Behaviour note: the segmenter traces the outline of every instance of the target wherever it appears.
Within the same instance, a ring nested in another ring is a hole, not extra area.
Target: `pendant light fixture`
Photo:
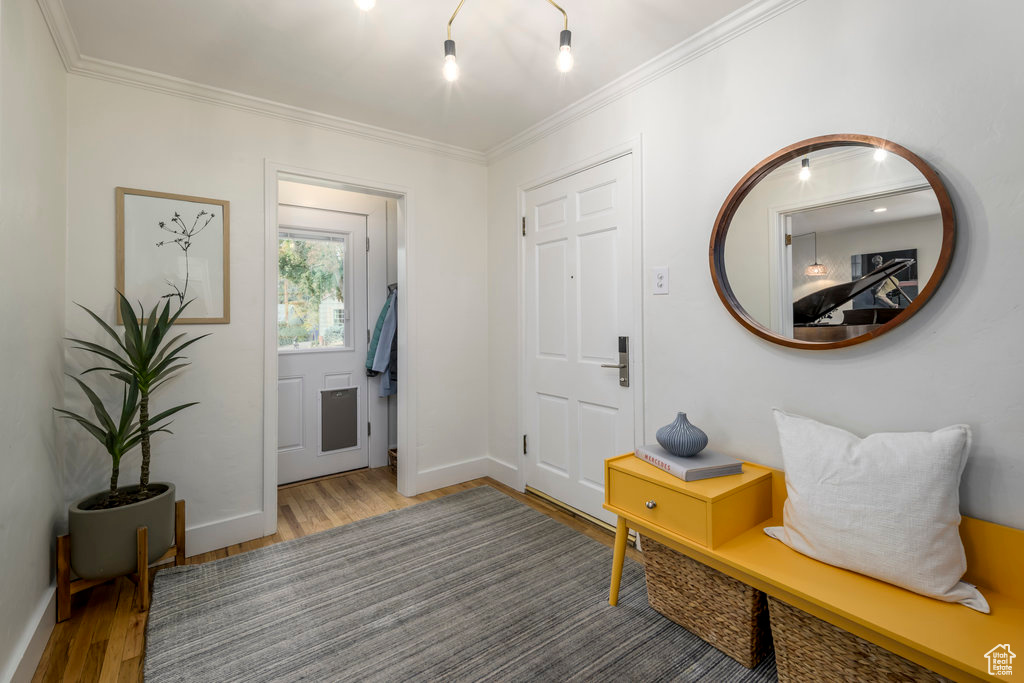
[[[553,0],[546,0],[563,15],[563,29],[560,33],[559,42],[559,49],[556,61],[556,66],[560,72],[565,73],[571,71],[574,65],[574,58],[571,45],[571,32],[568,28],[568,20],[566,11]],[[452,24],[466,0],[460,0],[447,24],[447,38],[444,42],[444,59],[442,73],[447,81],[453,82],[459,78],[459,67],[456,60],[456,51],[455,42],[452,38]],[[357,4],[364,2],[368,0],[356,0]]]
[[[565,73],[571,71],[574,65],[574,57],[571,50],[571,32],[568,28],[568,20],[567,15],[563,8],[561,7],[552,0],[547,1],[558,10],[563,16],[564,23],[563,29],[560,33],[559,51],[556,62],[557,67],[560,72]]]
[[[814,277],[823,276],[827,274],[828,270],[826,266],[818,262],[816,247],[816,232],[807,233],[814,236],[814,263],[806,267],[805,272],[805,276]]]
[[[810,163],[808,158],[804,158],[801,163],[801,168],[798,176],[801,181],[805,181],[809,179],[811,174],[810,167]]]
[[[442,72],[445,78],[449,82],[453,82],[458,79],[459,73],[459,67],[456,60],[456,52],[455,43],[451,36],[452,25],[465,0],[460,0],[447,24],[447,38],[444,43],[444,59]]]

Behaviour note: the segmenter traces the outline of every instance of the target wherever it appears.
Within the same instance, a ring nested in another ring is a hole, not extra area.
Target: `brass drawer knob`
[[[650,500],[646,501],[645,506],[649,509],[654,509],[657,505],[656,501],[652,500]]]

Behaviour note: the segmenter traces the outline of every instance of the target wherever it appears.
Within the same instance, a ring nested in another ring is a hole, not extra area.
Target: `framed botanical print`
[[[140,302],[147,313],[156,304],[169,300],[173,311],[187,302],[191,302],[177,323],[205,324],[230,323],[229,234],[229,201],[119,187],[116,191],[116,287],[134,304]],[[118,308],[118,323],[123,324]]]

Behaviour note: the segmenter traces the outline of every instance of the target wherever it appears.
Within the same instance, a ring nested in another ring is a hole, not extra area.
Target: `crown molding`
[[[492,163],[540,140],[584,117],[612,103],[730,41],[746,32],[804,2],[804,0],[754,0],[710,26],[570,105],[486,151],[487,164]]]
[[[36,0],[54,42],[59,55],[66,71],[72,72],[72,68],[81,53],[75,36],[71,27],[64,7],[61,0]]]
[[[68,73],[100,79],[202,102],[210,103],[291,122],[299,123],[378,142],[399,146],[471,163],[486,165],[486,157],[482,152],[347,119],[159,73],[82,55],[67,15],[62,0],[37,0],[61,58]]]

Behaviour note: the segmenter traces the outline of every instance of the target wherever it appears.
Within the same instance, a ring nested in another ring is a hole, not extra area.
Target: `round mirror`
[[[936,172],[909,150],[881,138],[852,134],[816,137],[782,149],[755,167],[736,185],[720,211],[712,234],[710,256],[712,275],[720,298],[735,318],[755,335],[794,348],[827,349],[852,345],[874,338],[907,320],[930,298],[950,266],[955,236],[955,221],[950,198]]]

